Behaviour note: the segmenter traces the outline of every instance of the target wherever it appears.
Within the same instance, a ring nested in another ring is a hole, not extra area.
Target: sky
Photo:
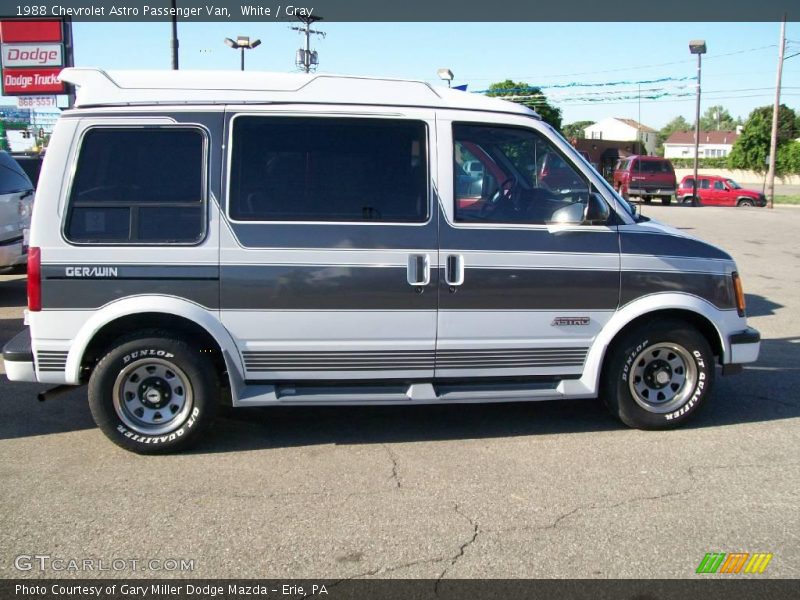
[[[544,92],[563,112],[563,123],[615,116],[640,120],[644,124],[658,129],[678,114],[694,122],[695,81],[679,80],[696,75],[696,56],[689,55],[688,40],[705,38],[709,52],[703,56],[702,81],[702,108],[720,103],[734,115],[745,118],[756,107],[773,104],[779,36],[779,23],[339,23],[322,21],[314,26],[328,34],[312,42],[320,57],[319,72],[421,79],[442,86],[436,75],[437,68],[449,67],[455,75],[454,85],[468,84],[470,92],[484,90],[493,82],[508,79],[541,86],[627,82],[611,86],[544,87]],[[239,53],[224,45],[223,38],[244,35],[262,39],[262,45],[246,53],[246,70],[294,72],[294,54],[303,39],[284,22],[216,23],[179,23],[181,69],[239,69]],[[74,23],[75,65],[113,69],[170,69],[170,23]],[[800,55],[784,62],[782,102],[800,112]],[[800,51],[800,23],[787,24],[787,39],[792,40],[787,55]],[[653,100],[639,99],[640,87],[642,96],[670,94]],[[676,79],[657,83],[636,83],[666,78]],[[604,100],[588,102],[586,97]]]

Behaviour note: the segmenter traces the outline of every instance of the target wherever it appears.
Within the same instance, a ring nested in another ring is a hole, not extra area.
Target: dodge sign
[[[57,79],[62,68],[57,67],[49,68],[3,70],[3,91],[5,95],[14,94],[19,95],[58,94],[64,92],[64,84]]]
[[[18,67],[63,66],[63,58],[62,45],[59,43],[27,43],[23,44],[2,44],[2,67]]]

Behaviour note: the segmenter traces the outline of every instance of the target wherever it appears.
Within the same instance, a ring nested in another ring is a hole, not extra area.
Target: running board
[[[563,393],[558,389],[560,381],[517,383],[445,384],[422,383],[387,385],[318,386],[285,384],[271,385],[258,384],[244,386],[238,399],[234,399],[234,406],[317,405],[383,405],[406,404],[469,403],[550,400],[564,398]]]

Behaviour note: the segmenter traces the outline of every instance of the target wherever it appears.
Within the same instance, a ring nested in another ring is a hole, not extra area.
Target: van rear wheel
[[[666,429],[678,427],[691,418],[706,401],[713,386],[715,371],[713,354],[707,340],[694,328],[684,321],[669,319],[643,325],[625,335],[611,347],[604,370],[602,395],[610,411],[623,422],[631,427],[642,429]]]
[[[219,383],[215,367],[209,358],[182,341],[156,335],[123,340],[104,356],[93,371],[88,388],[90,409],[97,425],[114,443],[128,450],[143,454],[167,453],[185,449],[196,441],[213,420],[218,408]]]

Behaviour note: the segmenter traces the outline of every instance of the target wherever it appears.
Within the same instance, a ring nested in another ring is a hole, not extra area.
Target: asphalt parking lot
[[[250,409],[221,418],[209,439],[188,455],[141,457],[114,447],[93,424],[83,388],[44,404],[35,400],[38,385],[12,384],[0,377],[0,577],[88,576],[93,573],[16,571],[13,560],[20,554],[43,554],[70,559],[195,559],[193,572],[142,571],[110,573],[117,576],[490,578],[511,577],[691,577],[706,552],[769,552],[775,555],[762,577],[800,577],[800,243],[800,208],[748,209],[645,206],[644,212],[727,248],[738,261],[748,298],[750,321],[763,335],[761,360],[738,376],[719,378],[712,401],[687,428],[669,432],[635,432],[612,420],[599,401],[577,401],[475,406]],[[24,277],[3,275],[0,279],[0,343],[22,328]]]

